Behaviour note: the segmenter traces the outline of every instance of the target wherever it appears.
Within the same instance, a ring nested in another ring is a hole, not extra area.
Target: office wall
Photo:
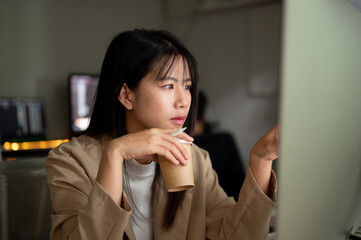
[[[242,155],[244,165],[248,165],[249,151],[254,143],[278,122],[278,94],[281,21],[281,1],[261,1],[257,4],[239,4],[256,1],[233,1],[234,4],[224,6],[220,5],[213,7],[206,5],[201,5],[201,1],[186,0],[181,3],[170,0],[163,6],[164,16],[163,22],[167,28],[174,32],[183,39],[199,62],[201,87],[209,98],[209,105],[206,115],[209,120],[219,122],[219,130],[232,131]]]
[[[34,0],[30,1],[20,0],[15,1],[5,0],[0,2],[0,96],[43,97],[46,101],[46,112],[49,134],[49,139],[67,137],[68,133],[68,110],[67,87],[67,77],[71,72],[92,73],[98,73],[108,44],[114,35],[120,31],[136,27],[144,27],[159,28],[161,24],[161,15],[160,0],[151,1],[137,0],[115,1],[117,0],[97,1],[93,0],[89,1],[56,1]]]

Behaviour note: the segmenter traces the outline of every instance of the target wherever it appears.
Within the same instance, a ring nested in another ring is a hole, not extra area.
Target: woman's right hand
[[[176,129],[161,129],[153,128],[142,131],[125,135],[111,141],[107,147],[108,151],[115,151],[124,160],[131,159],[131,158],[135,159],[142,164],[149,162],[149,160],[158,162],[157,155],[161,155],[177,165],[179,164],[186,165],[189,159],[186,149],[178,139],[182,139],[189,142],[193,142],[193,138],[183,132],[174,137],[169,134]]]
[[[142,164],[146,164],[149,160],[157,162],[157,155],[163,156],[175,164],[187,165],[187,161],[189,158],[186,150],[183,145],[179,142],[178,138],[191,142],[194,139],[185,133],[179,133],[176,137],[169,134],[176,129],[157,129],[153,128],[135,133],[125,135],[121,137],[111,140],[103,153],[98,172],[97,179],[99,183],[109,194],[116,204],[117,203],[120,207],[122,204],[122,196],[123,186],[122,181],[123,175],[122,164],[124,160],[133,158]]]

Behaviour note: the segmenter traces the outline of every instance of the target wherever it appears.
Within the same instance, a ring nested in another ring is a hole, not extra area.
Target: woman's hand
[[[251,155],[255,158],[257,158],[260,160],[268,161],[272,161],[278,158],[278,153],[279,133],[279,125],[274,126],[269,132],[256,142],[256,144],[252,147],[250,155]]]
[[[149,162],[149,160],[157,162],[157,155],[160,155],[168,159],[175,164],[187,165],[187,160],[190,160],[186,150],[182,144],[180,143],[178,139],[182,139],[186,141],[192,142],[193,138],[183,132],[179,134],[176,137],[169,134],[176,129],[159,129],[153,128],[147,130],[125,135],[116,139],[112,140],[108,147],[110,150],[115,148],[121,157],[125,160],[133,158],[142,164]]]
[[[269,195],[269,184],[271,175],[272,165],[272,161],[278,158],[279,136],[279,125],[277,125],[269,131],[269,132],[256,142],[256,143],[252,148],[250,153],[250,157],[249,166],[252,172],[257,183],[262,190],[266,195]]]
[[[122,201],[122,194],[123,186],[122,182],[123,170],[123,161],[132,158],[136,159],[139,163],[144,164],[148,162],[149,160],[157,162],[157,155],[161,155],[173,162],[175,164],[187,165],[187,161],[189,157],[186,150],[183,145],[179,142],[178,138],[191,142],[194,140],[191,137],[185,133],[180,133],[175,137],[168,134],[176,129],[149,129],[139,132],[125,135],[109,142],[103,153],[97,176],[97,180],[102,187],[107,191],[114,201],[116,203],[121,207]]]

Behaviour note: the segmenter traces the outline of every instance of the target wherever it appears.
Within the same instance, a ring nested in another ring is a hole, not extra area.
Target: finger
[[[182,139],[189,142],[193,142],[194,140],[193,138],[186,133],[184,132],[182,132],[176,135],[173,136],[177,136],[175,137]],[[160,128],[161,132],[169,134],[177,130],[178,129],[161,129]]]
[[[183,130],[184,132],[187,127],[183,127],[185,128],[180,128],[170,133],[170,135],[175,136],[183,132]]]
[[[272,128],[267,135],[269,135],[273,138],[277,140],[279,139],[279,124],[278,124]]]
[[[176,138],[182,139],[188,142],[193,142],[194,140],[194,138],[193,138],[186,133],[184,132],[181,133],[175,136],[178,137]]]
[[[181,142],[180,144],[179,138],[174,136],[171,136],[169,133],[175,130],[173,129],[163,129],[151,128],[153,129],[149,129],[150,137],[154,139],[150,142],[152,142],[164,148],[168,149],[170,153],[177,161],[183,165],[187,165],[188,164],[187,160],[189,159],[189,156],[186,149],[185,148]],[[188,140],[192,140],[192,138],[188,135],[184,133],[183,135],[182,133],[183,138],[187,139]],[[154,145],[153,147],[149,147],[155,151],[156,151],[156,147]],[[160,153],[158,152],[154,152],[158,154]],[[170,160],[174,159],[172,158],[173,159],[168,159]]]
[[[160,145],[168,150],[176,159],[179,162],[183,165],[187,165],[188,163],[187,159],[189,159],[189,157],[186,150],[182,144],[177,140],[174,141],[176,142],[171,142],[165,141],[161,142]]]
[[[184,160],[189,160],[189,156],[187,151],[183,145],[179,140],[178,138],[173,136],[168,135],[164,135],[162,136],[166,142],[169,142],[177,147],[178,151],[183,155]],[[167,146],[169,146],[168,144]]]
[[[159,154],[157,155],[160,155],[169,160],[176,165],[179,165],[180,163],[169,150],[170,149],[165,148],[161,148],[163,149],[159,150]]]
[[[170,129],[157,129],[162,133],[164,133],[169,134],[177,130],[176,128],[172,128]]]
[[[180,163],[177,159],[171,152],[168,148],[161,146],[164,145],[165,140],[161,144],[158,140],[158,143],[151,146],[150,147],[150,152],[152,152],[152,154],[149,154],[142,156],[142,158],[156,162],[159,162],[158,157],[161,156],[167,159],[176,165],[179,165]],[[180,152],[179,155],[181,155]]]

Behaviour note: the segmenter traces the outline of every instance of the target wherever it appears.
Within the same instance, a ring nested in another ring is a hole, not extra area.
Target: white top
[[[130,189],[128,189],[126,181],[127,181],[125,176],[124,183],[124,190],[128,197],[128,199],[133,208],[133,212],[131,214],[131,222],[136,239],[147,240],[153,240],[153,206],[151,206],[152,202],[152,186],[155,174],[156,163],[152,162],[150,164],[144,165],[139,164],[135,159],[131,159],[126,161],[125,160],[126,173],[128,176]]]

